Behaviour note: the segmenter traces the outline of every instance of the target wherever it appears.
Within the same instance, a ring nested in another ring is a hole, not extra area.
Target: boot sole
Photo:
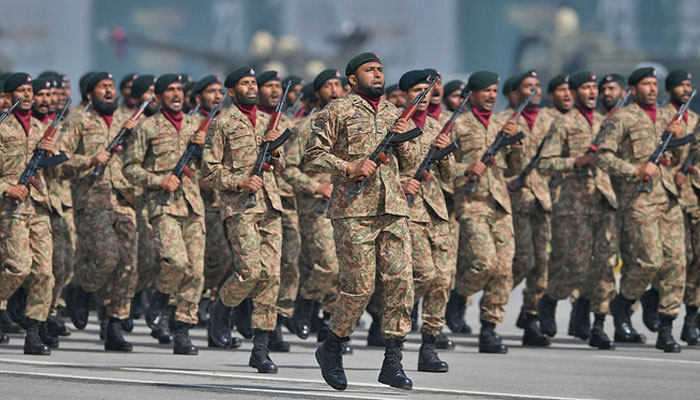
[[[444,373],[448,372],[449,368],[450,367],[441,368],[437,369],[433,369],[429,367],[419,365],[417,370],[421,372],[438,373]]]
[[[389,386],[395,388],[405,390],[412,390],[412,384],[408,386],[404,386],[392,385],[392,383],[387,380],[383,379],[380,374],[380,377],[378,378],[378,382]]]

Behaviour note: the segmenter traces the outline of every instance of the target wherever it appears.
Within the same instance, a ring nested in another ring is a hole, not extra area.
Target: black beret
[[[490,86],[494,84],[498,84],[500,80],[500,76],[496,73],[489,71],[478,71],[470,75],[468,82],[468,87],[470,91],[474,91],[481,90]]]
[[[0,74],[0,92],[4,92],[4,84],[5,80],[13,73],[7,72]]]
[[[344,87],[345,86],[349,85],[349,79],[346,77],[342,77],[341,79],[341,83]]]
[[[17,72],[12,74],[7,77],[4,84],[4,88],[5,92],[12,92],[20,86],[26,84],[32,84],[32,79],[30,75],[26,73],[21,72]]]
[[[386,87],[385,91],[385,95],[389,95],[392,92],[396,91],[400,91],[399,86],[398,84],[393,84]]]
[[[597,79],[596,75],[590,71],[586,70],[581,70],[571,74],[569,80],[569,85],[570,89],[575,90],[583,84],[588,82],[592,82],[596,83]]]
[[[538,78],[538,75],[536,70],[532,69],[514,76],[513,78],[512,85],[512,90],[517,90],[521,83],[527,78],[532,78],[530,77]]]
[[[108,72],[96,72],[91,75],[90,79],[86,81],[85,88],[87,93],[91,92],[98,83],[103,80],[113,80],[112,74]]]
[[[139,75],[136,73],[129,73],[122,78],[119,84],[119,88],[120,90],[124,88],[129,82],[133,82],[134,80],[138,78]]]
[[[625,79],[622,75],[615,73],[611,73],[613,74],[608,74],[601,78],[598,84],[599,91],[600,90],[601,90],[603,85],[607,83],[614,82],[618,83],[621,87],[624,87],[625,83]]]
[[[685,80],[692,80],[692,76],[690,72],[685,70],[677,69],[672,71],[668,75],[665,80],[665,90],[669,91],[679,85]]]
[[[513,91],[513,87],[512,83],[515,78],[515,76],[510,76],[504,83],[502,88],[502,92],[505,96]]]
[[[652,77],[656,78],[656,70],[652,67],[643,67],[639,68],[632,72],[628,79],[628,85],[632,86],[636,86],[641,80],[645,78]]]
[[[548,83],[547,88],[547,93],[550,93],[560,86],[564,84],[568,84],[571,77],[567,74],[560,74],[551,79]]]
[[[380,59],[379,59],[375,53],[366,52],[358,55],[349,60],[346,66],[345,71],[345,75],[349,76],[355,73],[356,70],[362,65],[366,63],[373,62],[381,63]]]
[[[402,91],[406,91],[417,84],[423,83],[427,83],[427,79],[431,76],[430,72],[424,69],[422,70],[412,70],[407,72],[402,75],[399,81],[399,87]]]
[[[287,84],[289,81],[291,84],[291,88],[299,84],[302,84],[303,82],[302,78],[299,77],[294,75],[290,75],[282,80],[282,84],[283,86]]]
[[[315,96],[315,92],[313,89],[313,83],[309,83],[304,86],[302,90],[303,96],[309,102],[313,102],[317,101],[317,97]]]
[[[196,94],[200,93],[204,90],[209,86],[215,83],[222,83],[219,77],[215,75],[207,75],[199,80],[193,88],[191,96],[195,96]]]
[[[140,75],[133,81],[131,93],[131,98],[136,99],[140,98],[141,96],[149,90],[149,88],[155,84],[156,79],[154,75]]]
[[[191,75],[186,73],[180,73],[181,79],[183,83],[193,82],[193,79]]]
[[[190,81],[192,82],[188,82],[184,83],[183,88],[183,92],[186,93],[189,91],[193,90],[196,86],[198,82],[196,81]]]
[[[271,70],[267,71],[265,71],[261,73],[256,76],[256,81],[259,87],[266,83],[270,81],[280,81],[281,83],[281,77],[280,75],[277,71]]]
[[[182,83],[183,81],[182,75],[171,73],[167,73],[169,74],[164,74],[158,77],[157,81],[156,79],[154,90],[155,94],[162,94],[170,84],[175,83]]]
[[[441,75],[438,70],[437,70],[433,68],[426,68],[425,71],[426,71],[432,76],[442,77],[441,76]]]
[[[338,70],[334,69],[326,69],[317,75],[313,82],[313,87],[314,91],[319,90],[328,80],[335,79],[341,79],[341,76]]]
[[[49,82],[51,87],[53,88],[62,87],[58,84],[62,79],[62,78],[57,72],[53,71],[44,71],[35,78],[38,79],[44,79]]]
[[[232,88],[238,81],[244,77],[249,77],[247,76],[255,77],[255,72],[253,68],[249,66],[244,66],[232,72],[226,77],[224,85],[227,88]]]
[[[43,78],[49,78],[54,79],[52,78],[60,76],[60,74],[58,72],[49,70],[50,71],[44,71],[39,74],[36,79]]]
[[[34,94],[35,94],[42,90],[46,90],[51,89],[52,85],[51,80],[44,78],[37,78],[32,81],[32,87]]]
[[[56,77],[56,87],[61,88],[65,88],[68,82],[68,79],[66,75],[58,74]]]
[[[444,86],[444,95],[442,96],[446,97],[453,92],[457,90],[458,90],[462,91],[466,85],[463,81],[459,80],[454,80],[447,82]]]

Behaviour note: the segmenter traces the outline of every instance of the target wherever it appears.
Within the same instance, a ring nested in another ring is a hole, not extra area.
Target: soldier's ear
[[[86,98],[87,96],[88,101],[92,101],[92,92],[88,92],[90,93],[87,93]]]
[[[348,82],[350,83],[351,87],[353,86],[357,86],[358,83],[357,78],[354,74],[349,76],[348,77]]]

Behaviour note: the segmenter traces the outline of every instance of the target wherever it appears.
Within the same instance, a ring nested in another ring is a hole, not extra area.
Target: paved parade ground
[[[50,398],[55,399],[193,399],[197,397],[207,399],[301,398],[418,399],[450,398],[483,399],[700,399],[700,347],[688,348],[684,342],[681,354],[666,354],[652,347],[656,336],[642,326],[640,310],[633,317],[634,325],[649,337],[645,345],[620,345],[614,352],[591,349],[583,342],[565,335],[570,307],[568,302],[560,302],[557,312],[559,332],[549,349],[523,348],[520,343],[521,331],[514,326],[521,301],[521,288],[517,288],[507,308],[506,320],[499,330],[510,349],[508,355],[478,354],[477,336],[449,335],[457,344],[456,350],[440,352],[440,356],[449,363],[450,371],[445,374],[416,372],[420,334],[415,332],[409,335],[404,354],[404,366],[408,376],[414,380],[414,390],[409,392],[381,385],[376,381],[383,356],[383,349],[365,347],[366,328],[359,329],[352,337],[355,353],[343,359],[349,383],[347,391],[337,392],[324,384],[314,359],[315,338],[303,341],[285,331],[285,339],[292,343],[291,353],[270,353],[280,369],[277,375],[260,375],[247,365],[252,340],[244,340],[241,348],[234,350],[215,350],[206,348],[206,329],[199,328],[191,331],[194,344],[200,348],[199,356],[174,356],[170,345],[158,345],[141,319],[132,333],[124,335],[135,345],[132,354],[106,353],[98,336],[98,324],[94,312],[87,328],[61,340],[60,349],[53,349],[50,357],[26,356],[22,354],[23,335],[11,335],[10,345],[0,345],[0,399]],[[468,322],[477,329],[477,308],[472,306],[467,313]],[[680,317],[674,324],[674,336],[679,340],[682,321]],[[605,330],[612,336],[612,321],[609,317]]]

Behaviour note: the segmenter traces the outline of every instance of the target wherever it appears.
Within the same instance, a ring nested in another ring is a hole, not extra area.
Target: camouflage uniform
[[[455,174],[455,164],[454,155],[450,154],[447,158],[438,161],[430,173],[435,178],[428,181],[422,181],[421,188],[409,208],[409,226],[411,234],[414,287],[414,298],[416,302],[424,296],[422,315],[424,324],[422,330],[433,336],[438,336],[445,321],[445,310],[449,295],[451,279],[450,258],[451,245],[448,214],[442,189],[444,182],[452,182]],[[423,129],[424,133],[417,140],[419,154],[425,156],[441,130],[441,124],[431,117],[427,117]],[[404,181],[412,178],[418,167],[402,171]],[[414,121],[410,121],[411,129],[415,127]]]
[[[617,262],[618,243],[615,224],[617,201],[608,175],[596,167],[593,179],[580,176],[582,170],[574,167],[575,159],[585,154],[598,131],[603,120],[602,114],[594,113],[592,126],[577,108],[555,120],[550,130],[551,138],[543,149],[539,169],[560,177],[560,193],[553,206],[554,212],[552,232],[558,239],[559,245],[552,249],[547,295],[555,300],[562,300],[571,294],[574,289],[580,286],[581,296],[592,301],[593,312],[597,314],[610,313],[606,306],[615,295],[615,286],[609,287],[605,282],[614,281],[613,270]]]
[[[685,284],[685,242],[682,211],[678,202],[678,190],[673,180],[671,169],[660,164],[658,174],[653,180],[652,193],[637,193],[639,180],[634,177],[634,170],[651,156],[668,122],[659,112],[655,124],[639,105],[633,103],[616,112],[611,121],[605,128],[606,135],[601,145],[596,161],[598,166],[609,173],[618,198],[620,223],[622,228],[620,245],[623,263],[620,293],[626,300],[636,300],[657,275],[659,280],[659,313],[674,316],[678,314]],[[679,164],[680,148],[667,153],[675,165]]]
[[[456,154],[458,177],[455,181],[455,187],[457,206],[457,215],[460,222],[460,239],[456,287],[457,292],[466,297],[483,290],[484,292],[480,305],[482,320],[496,324],[502,321],[509,294],[512,289],[512,262],[515,250],[511,204],[504,178],[506,167],[505,155],[506,149],[498,153],[494,165],[490,166],[480,179],[474,194],[463,191],[468,179],[462,175],[468,166],[478,161],[495,137],[501,125],[496,117],[491,117],[487,129],[469,110],[458,117],[453,128],[453,134],[459,145],[459,149]]]
[[[28,196],[20,204],[20,219],[9,218],[5,215],[10,209],[14,210],[13,202],[5,195],[0,203],[0,259],[2,263],[0,267],[0,300],[8,300],[20,286],[24,285],[27,294],[25,316],[36,321],[46,321],[49,315],[54,284],[54,278],[52,272],[52,254],[53,248],[51,235],[50,212],[50,204],[45,177],[46,171],[40,170],[36,177],[41,186],[39,190],[30,186]],[[33,150],[43,134],[45,127],[39,120],[31,117],[29,131],[27,135],[14,115],[10,115],[4,122],[0,134],[0,193],[4,193],[7,186],[16,185],[33,154]]]
[[[64,123],[60,148],[71,158],[62,165],[66,174],[74,180],[74,191],[79,194],[74,199],[74,209],[78,240],[79,259],[75,267],[74,284],[89,292],[100,291],[108,316],[124,320],[130,315],[130,301],[133,296],[137,278],[136,263],[137,238],[135,212],[133,208],[133,186],[122,176],[122,154],[115,153],[97,178],[88,177],[93,167],[89,165],[91,157],[104,149],[119,131],[125,121],[113,118],[110,127],[93,108]]]
[[[173,193],[171,206],[158,205],[158,199],[163,193],[158,184],[169,175],[188,145],[191,135],[196,131],[197,126],[190,116],[183,115],[179,131],[161,112],[141,122],[131,139],[124,160],[124,174],[134,184],[143,187],[150,220],[154,233],[157,258],[160,270],[156,279],[156,288],[160,293],[169,294],[176,301],[175,320],[189,324],[198,323],[197,313],[203,287],[205,231],[204,208],[197,180],[182,174],[180,187]],[[198,169],[194,163],[190,166],[196,176]]]
[[[61,297],[63,290],[72,280],[74,271],[73,266],[77,243],[77,238],[73,212],[70,181],[59,179],[48,179],[48,191],[52,206],[51,220],[53,244],[53,255],[52,260],[55,283],[53,291],[51,310],[51,316],[57,316],[57,309],[59,305],[65,306]]]
[[[351,93],[348,97],[331,102],[315,117],[305,159],[310,171],[318,173],[330,173],[334,188],[327,214],[332,223],[339,264],[340,295],[336,303],[336,312],[331,316],[330,330],[339,337],[347,337],[353,332],[375,289],[375,276],[379,276],[385,291],[383,330],[388,339],[403,338],[411,329],[410,314],[414,304],[410,238],[407,203],[400,186],[399,162],[403,168],[411,168],[417,161],[417,153],[414,142],[403,142],[391,153],[389,165],[382,165],[370,176],[366,178],[363,192],[356,196],[349,193],[356,180],[346,176],[346,168],[349,162],[365,160],[383,138],[399,115],[398,110],[386,101],[379,102],[377,110],[355,93]]]
[[[137,265],[138,279],[135,291],[138,293],[151,286],[159,272],[159,265],[155,258],[155,237],[152,225],[149,220],[147,199],[142,188],[135,188],[135,209],[137,222],[138,238]]]
[[[270,331],[275,330],[277,317],[277,304],[280,282],[280,270],[282,239],[281,214],[283,210],[274,172],[263,174],[264,186],[257,193],[257,205],[249,209],[245,205],[249,192],[238,189],[238,182],[251,175],[267,128],[268,116],[257,110],[255,126],[235,105],[221,113],[213,124],[212,141],[211,147],[206,148],[203,157],[205,178],[207,183],[221,192],[221,211],[226,234],[233,255],[235,271],[225,282],[219,292],[220,302],[229,307],[235,307],[248,297],[253,299],[252,328]],[[281,154],[271,160],[273,168],[283,168],[284,162]]]

